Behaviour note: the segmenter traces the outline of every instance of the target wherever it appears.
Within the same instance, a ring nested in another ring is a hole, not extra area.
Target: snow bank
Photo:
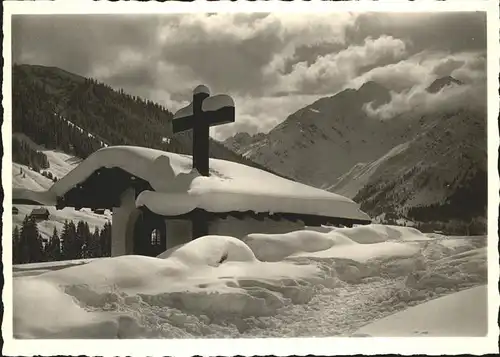
[[[357,244],[343,234],[339,234],[335,232],[328,233],[324,233],[307,230],[302,230],[283,234],[250,234],[242,239],[254,252],[258,259],[266,261],[279,261],[295,253],[308,252],[313,252],[322,251],[336,245],[350,245]]]
[[[381,243],[365,244],[356,244],[356,243],[348,245],[334,246],[332,248],[315,252],[307,252],[294,254],[295,257],[324,258],[333,258],[348,259],[359,262],[365,263],[371,260],[380,259],[389,259],[415,256],[420,250],[419,246],[392,242],[379,242]]]
[[[336,228],[335,230],[345,235],[357,243],[368,244],[381,242],[385,242],[390,240],[395,241],[423,241],[431,239],[415,228],[376,224],[373,224],[365,226],[359,226],[352,228]]]
[[[309,230],[296,231],[285,234],[251,234],[242,239],[254,252],[258,259],[266,261],[279,261],[289,256],[323,258],[342,258],[362,262],[366,262],[372,259],[380,259],[396,257],[406,257],[414,255],[421,249],[417,246],[400,242],[424,241],[430,239],[414,228],[378,225],[369,225],[350,228],[333,228],[328,232],[321,232]]]
[[[161,259],[141,256],[127,256],[97,259],[84,264],[47,272],[36,276],[15,278],[14,295],[15,335],[22,338],[59,336],[66,337],[95,337],[103,329],[107,330],[103,337],[121,337],[131,335],[172,337],[172,331],[151,328],[149,318],[157,319],[161,315],[162,324],[169,327],[187,319],[185,312],[196,315],[196,321],[210,319],[226,317],[239,319],[250,316],[267,316],[275,314],[277,310],[291,304],[306,304],[312,297],[314,284],[319,283],[328,286],[332,282],[315,264],[299,265],[290,262],[264,263],[257,260],[248,246],[233,237],[207,236],[161,254]]]
[[[59,197],[87,178],[95,171],[103,167],[107,168],[118,167],[150,183],[155,191],[144,191],[137,197],[136,206],[146,206],[155,213],[166,215],[186,213],[195,208],[202,208],[212,212],[243,211],[268,212],[280,212],[340,217],[364,220],[370,220],[369,216],[362,212],[356,203],[345,197],[282,178],[262,170],[224,160],[210,159],[211,177],[204,177],[192,170],[192,158],[186,155],[182,155],[146,148],[127,146],[114,146],[98,150],[44,192],[50,198]],[[15,192],[14,198],[21,197],[21,192]]]
[[[71,266],[79,265],[87,263],[95,259],[79,259],[75,260],[70,260],[50,262],[34,263],[21,264],[13,265],[13,277],[27,276],[38,275],[47,272],[67,268]]]
[[[486,240],[475,237],[462,238],[471,243],[452,247],[441,244],[441,239],[418,240],[419,234],[402,228],[400,236],[392,229],[376,226],[364,231],[377,237],[362,236],[357,228],[322,232],[302,231],[275,235],[251,234],[242,241],[235,238],[222,236],[207,236],[168,250],[157,257],[129,256],[96,259],[89,262],[75,261],[63,270],[47,263],[16,268],[14,282],[14,331],[16,337],[113,338],[272,337],[324,336],[366,334],[395,336],[397,331],[384,328],[366,332],[362,327],[419,304],[487,283]],[[439,310],[433,307],[427,315],[436,330],[419,326],[405,330],[411,334],[415,331],[446,335],[469,334],[463,324],[469,320],[486,323],[485,314],[461,319],[444,319],[439,327],[431,320]],[[448,315],[460,315],[465,306],[450,303]],[[472,299],[476,306],[486,306],[487,298],[478,295]],[[411,326],[414,318],[410,316],[402,325]],[[355,237],[364,243],[357,242],[349,237]]]
[[[424,303],[370,324],[360,329],[353,335],[357,336],[390,337],[408,337],[413,336],[456,337],[460,336],[469,337],[481,337],[487,335],[488,316],[487,297],[487,286],[484,285],[462,291]]]
[[[247,261],[251,262],[256,260],[255,256],[251,249],[240,240],[232,237],[222,236],[215,236],[209,235],[197,239],[179,247],[174,247],[159,255],[158,258],[175,258],[180,260],[189,265],[201,265],[217,266],[223,262],[232,261]]]

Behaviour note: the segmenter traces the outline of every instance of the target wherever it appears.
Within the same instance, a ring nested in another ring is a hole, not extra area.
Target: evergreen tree
[[[15,226],[13,232],[12,240],[13,252],[13,264],[19,264],[21,255],[20,248],[20,235],[18,226]]]
[[[100,244],[102,252],[102,257],[107,257],[111,256],[111,224],[108,220],[101,231],[100,238]]]
[[[49,243],[46,248],[47,256],[47,260],[52,261],[58,261],[62,259],[61,246],[61,244],[56,227],[54,227],[53,233]]]
[[[89,249],[89,255],[94,258],[95,257],[101,257],[102,255],[102,250],[100,244],[100,232],[98,227],[95,227],[94,231],[90,238]]]
[[[26,263],[39,262],[43,260],[43,246],[39,232],[36,220],[32,217],[26,216],[23,222],[20,233],[20,263]]]
[[[16,138],[12,138],[12,158],[14,162],[20,163],[28,166],[33,168],[33,170],[38,171],[43,168],[49,167],[49,163],[47,157],[44,153],[37,151],[31,148],[29,144]],[[22,175],[22,167],[20,172]]]
[[[49,241],[47,239],[43,238],[41,234],[39,234],[38,239],[38,243],[40,247],[40,253],[41,251],[40,257],[38,261],[42,262],[46,262],[49,261],[48,252],[47,250],[49,245]]]
[[[70,249],[71,242],[72,240],[69,235],[69,224],[67,220],[65,220],[61,234],[60,240],[61,242],[61,252],[62,258],[63,260],[72,259],[68,257],[71,254]]]
[[[65,222],[65,226],[63,228],[63,251],[64,259],[70,260],[77,259],[81,258],[81,250],[82,244],[81,240],[77,236],[76,227],[73,221],[68,221],[70,222]]]
[[[83,221],[78,221],[76,229],[76,249],[78,252],[78,258],[88,258],[88,251],[90,244],[90,229],[88,223]]]
[[[85,226],[83,221],[79,221],[76,226],[76,242],[75,244],[80,247],[77,257],[78,258],[83,258],[85,254],[85,250],[86,246],[85,237]]]

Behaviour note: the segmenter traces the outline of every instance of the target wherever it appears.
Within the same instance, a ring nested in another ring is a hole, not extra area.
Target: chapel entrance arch
[[[149,256],[153,256],[154,257],[165,251],[167,246],[167,234],[166,223],[164,217],[146,211],[142,211],[136,221],[134,229],[134,235],[133,254]]]

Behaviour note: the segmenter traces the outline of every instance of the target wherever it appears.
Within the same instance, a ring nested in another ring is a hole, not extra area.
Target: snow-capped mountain
[[[253,135],[248,134],[250,133],[244,132],[240,132],[228,138],[224,143],[224,145],[230,148],[234,151],[244,155],[246,151],[245,149],[255,142],[265,138],[266,135],[264,133],[260,133]]]
[[[448,86],[458,85],[462,85],[464,83],[450,76],[446,76],[446,77],[439,78],[434,81],[427,89],[428,91],[432,93],[436,93]]]
[[[331,97],[322,98],[308,106],[297,111],[265,135],[256,135],[249,140],[245,135],[228,139],[226,144],[239,153],[259,163],[300,181],[320,187],[328,187],[338,177],[345,173],[357,162],[368,162],[382,155],[405,139],[401,130],[396,137],[391,126],[381,121],[371,119],[363,109],[363,105],[371,102],[376,107],[390,100],[389,90],[374,82],[369,82],[357,89],[347,89]]]
[[[477,207],[465,209],[472,215],[484,215],[484,205],[486,198],[486,112],[463,106],[438,110],[425,114],[416,111],[406,112],[385,120],[370,117],[364,109],[370,102],[373,109],[391,100],[390,91],[376,82],[367,82],[358,89],[347,89],[331,97],[322,98],[291,115],[268,133],[252,136],[241,133],[227,140],[225,144],[241,154],[299,181],[330,190],[355,199],[365,210],[374,215],[387,211],[407,214],[411,208],[432,205],[449,206],[450,202],[456,203],[461,202],[473,192],[478,195],[475,200]],[[444,77],[436,80],[426,88],[429,93],[436,93],[450,86],[459,86],[463,83],[451,77]],[[446,209],[444,216],[454,218],[461,217],[462,213]]]

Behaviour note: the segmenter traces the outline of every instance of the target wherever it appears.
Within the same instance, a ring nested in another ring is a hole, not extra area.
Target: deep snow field
[[[158,257],[128,256],[81,261],[33,264],[13,267],[14,338],[174,338],[364,336],[484,336],[487,332],[487,285],[486,237],[449,237],[438,235],[425,235],[412,228],[376,225],[358,227],[300,231],[279,235],[251,234],[242,241],[231,237],[206,236],[167,251]]]

